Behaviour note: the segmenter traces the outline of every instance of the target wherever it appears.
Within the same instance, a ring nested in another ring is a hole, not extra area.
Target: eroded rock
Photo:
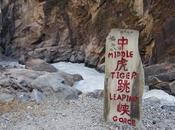
[[[175,65],[173,64],[168,63],[164,63],[162,64],[158,64],[149,66],[145,68],[145,71],[146,83],[149,87],[151,89],[160,89],[165,91],[169,93],[170,94],[175,95],[174,83],[175,81]]]
[[[39,103],[43,99],[44,95],[48,96],[52,95],[56,95],[59,99],[67,99],[78,98],[78,95],[82,93],[76,89],[72,87],[74,83],[82,79],[83,78],[79,75],[73,75],[65,73],[60,71],[52,73],[41,71],[37,71],[25,69],[19,69],[15,68],[13,69],[9,69],[3,72],[0,76],[0,86],[3,88],[9,88],[11,92],[13,92],[21,101],[25,101],[29,100],[28,97],[29,97]]]
[[[29,54],[38,58],[44,59],[47,62],[71,61],[72,62],[85,62],[88,67],[96,67],[99,71],[104,71],[103,62],[104,64],[105,44],[105,39],[107,35],[112,28],[128,28],[140,31],[140,42],[139,46],[142,57],[143,63],[149,65],[157,63],[161,63],[166,60],[171,62],[175,61],[174,45],[174,29],[175,23],[174,14],[174,4],[173,0],[163,1],[148,1],[140,0],[138,1],[134,0],[129,2],[127,1],[112,1],[104,0],[100,1],[94,0],[85,1],[71,0],[65,0],[61,1],[55,0],[40,1],[32,0],[26,2],[22,0],[12,2],[8,1],[2,1],[1,11],[0,16],[3,20],[0,26],[1,34],[1,38],[0,42],[4,53],[7,55],[19,58],[24,54]]]
[[[30,58],[25,61],[25,66],[28,70],[29,69],[37,71],[41,71],[52,72],[57,72],[58,71],[55,67],[50,64],[46,63],[44,60],[32,58]]]

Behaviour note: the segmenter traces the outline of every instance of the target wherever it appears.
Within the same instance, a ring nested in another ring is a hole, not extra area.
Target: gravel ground
[[[77,100],[73,100],[59,101],[53,97],[48,98],[41,104],[37,104],[30,102],[21,104],[19,105],[23,107],[18,107],[18,109],[13,109],[11,111],[0,116],[0,130],[131,130],[126,125],[122,126],[117,124],[105,123],[102,117],[103,111],[103,99],[98,99],[82,96]],[[160,101],[158,100],[146,99],[143,104],[143,115],[144,117],[142,123],[146,126],[146,130],[174,130],[175,126],[175,114],[174,107],[169,108],[168,106],[164,106],[160,105]]]

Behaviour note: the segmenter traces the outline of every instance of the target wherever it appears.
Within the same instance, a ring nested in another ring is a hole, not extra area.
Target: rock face
[[[175,64],[165,63],[161,64],[158,64],[150,66],[145,68],[145,73],[146,83],[150,88],[151,89],[160,89],[165,91],[170,94],[175,95]]]
[[[1,49],[7,56],[13,56],[18,58],[24,54],[28,53],[29,54],[36,57],[41,58],[48,62],[68,61],[75,62],[85,62],[86,65],[90,67],[96,67],[99,71],[104,71],[104,51],[105,39],[111,28],[125,28],[136,29],[140,31],[140,51],[142,56],[143,62],[147,65],[158,63],[160,63],[166,60],[173,62],[175,61],[175,52],[173,48],[175,47],[175,11],[174,13],[175,5],[175,1],[173,0],[160,1],[152,0],[97,0],[32,0],[28,1],[24,0],[16,0],[12,1],[8,0],[3,0],[1,3],[0,19],[2,17],[0,28],[0,43]]]

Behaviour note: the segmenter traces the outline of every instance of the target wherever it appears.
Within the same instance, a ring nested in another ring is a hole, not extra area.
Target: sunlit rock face
[[[174,29],[175,27],[175,1],[173,0],[160,1],[154,0],[76,0],[12,0],[14,1],[6,0],[2,0],[0,16],[2,19],[0,29],[0,46],[4,49],[0,49],[7,55],[19,58],[24,54],[28,54],[45,60],[48,62],[69,61],[74,62],[85,62],[86,65],[90,67],[96,67],[99,71],[104,71],[104,61],[105,39],[111,28],[127,28],[139,30],[140,34],[140,52],[144,64],[149,65],[162,62],[166,60],[173,62],[175,61],[175,52],[173,48],[175,47],[175,41],[174,37],[175,33]]]

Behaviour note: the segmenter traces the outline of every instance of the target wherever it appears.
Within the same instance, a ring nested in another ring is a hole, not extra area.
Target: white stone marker
[[[139,32],[135,30],[121,29],[112,29],[108,36],[106,40],[106,46],[105,69],[105,92],[104,113],[104,117],[106,121],[115,122],[126,124],[127,124],[136,128],[136,129],[140,129],[139,124],[140,126],[141,113],[142,97],[144,84],[144,72],[138,48],[138,44]]]

